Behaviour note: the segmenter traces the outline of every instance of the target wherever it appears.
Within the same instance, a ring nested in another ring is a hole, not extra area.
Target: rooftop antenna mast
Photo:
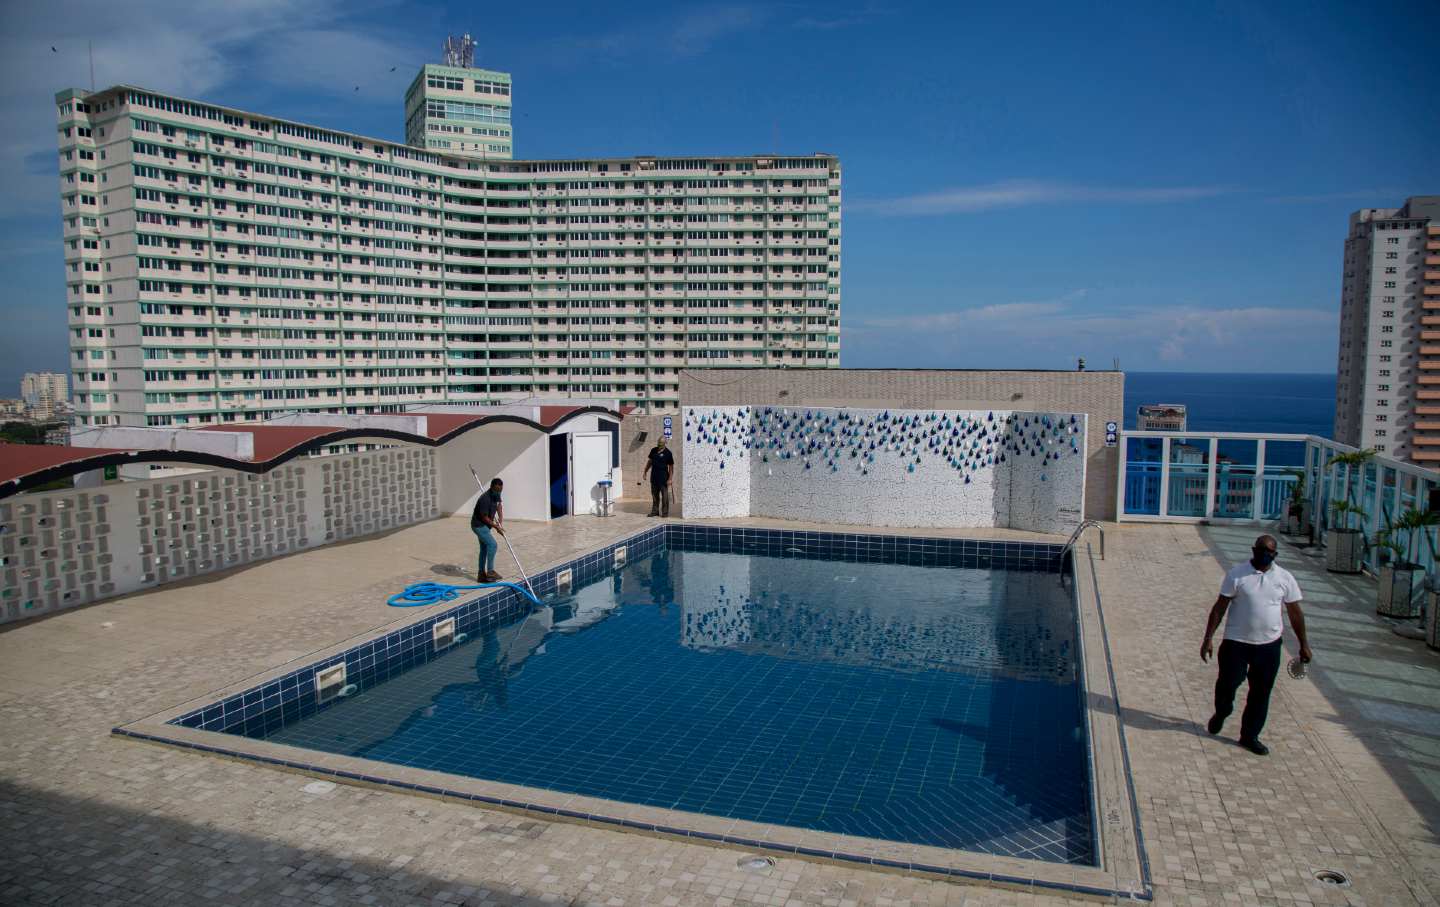
[[[444,61],[447,66],[469,69],[474,67],[475,40],[467,33],[460,36],[448,35],[443,44]]]

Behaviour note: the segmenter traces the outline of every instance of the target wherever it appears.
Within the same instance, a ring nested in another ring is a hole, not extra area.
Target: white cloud
[[[1026,367],[1063,362],[1076,355],[1108,356],[1139,351],[1160,362],[1205,367],[1216,356],[1239,361],[1253,360],[1254,371],[1270,370],[1272,363],[1288,356],[1294,346],[1311,348],[1331,342],[1338,316],[1331,310],[1242,306],[1219,309],[1184,303],[1158,303],[1149,307],[1096,308],[1087,290],[1076,290],[1052,299],[972,305],[949,311],[891,315],[875,318],[853,317],[841,331],[865,359],[872,352],[892,359],[900,350],[914,364],[962,366],[972,361]]]
[[[857,326],[862,329],[899,330],[921,332],[939,332],[966,329],[978,323],[1004,328],[1008,326],[1026,323],[1033,318],[1056,315],[1064,311],[1070,302],[1083,298],[1087,291],[1078,290],[1052,300],[1031,302],[997,303],[938,313],[894,316],[876,319],[860,320]]]
[[[800,17],[792,23],[794,28],[807,30],[830,31],[854,27],[870,23],[884,16],[892,14],[895,10],[876,4],[868,4],[852,11],[835,10],[832,14],[823,16],[808,15]]]
[[[1085,202],[1108,204],[1154,204],[1189,201],[1216,196],[1231,191],[1222,187],[1190,186],[1147,188],[1100,187],[1028,180],[1014,180],[886,199],[861,200],[847,204],[847,211],[866,212],[895,216],[919,216],[977,212],[1037,205]]]
[[[356,25],[352,17],[358,12],[374,13],[375,7],[329,0],[221,0],[106,2],[102,0],[63,0],[43,3],[7,4],[0,40],[0,114],[8,127],[0,142],[0,207],[8,218],[57,212],[57,183],[24,170],[27,159],[56,152],[53,95],[62,88],[90,86],[90,43],[93,39],[95,87],[126,83],[201,99],[244,80],[286,88],[298,86],[331,94],[399,101],[399,93],[423,58],[417,47],[373,26]],[[397,88],[381,81],[389,66],[408,61],[413,71],[389,77],[400,82]]]

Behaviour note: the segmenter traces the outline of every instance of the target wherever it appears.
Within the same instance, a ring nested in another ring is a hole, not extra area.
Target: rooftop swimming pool
[[[537,609],[510,589],[485,595],[266,683],[165,717],[166,726],[220,732],[170,741],[371,782],[759,847],[792,840],[781,849],[888,865],[866,853],[864,840],[1035,861],[1078,869],[1102,864],[1082,642],[1073,583],[1063,581],[1059,545],[670,525],[653,529],[533,578],[548,607]],[[345,695],[316,694],[343,663]],[[917,858],[888,863],[924,869]],[[824,846],[803,846],[809,832]]]

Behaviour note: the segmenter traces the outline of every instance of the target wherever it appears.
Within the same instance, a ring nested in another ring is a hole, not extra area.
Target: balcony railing
[[[1284,519],[1297,482],[1303,482],[1301,500],[1305,503],[1312,541],[1323,546],[1327,532],[1338,523],[1331,507],[1336,500],[1349,500],[1364,510],[1365,567],[1373,572],[1378,568],[1376,535],[1391,526],[1406,509],[1427,510],[1431,489],[1440,488],[1440,472],[1378,455],[1359,468],[1333,463],[1337,455],[1354,452],[1355,448],[1313,435],[1206,432],[1126,431],[1118,437],[1122,448],[1116,510],[1120,521],[1263,523]],[[1433,529],[1417,535],[1416,549],[1407,556],[1430,572],[1434,568]]]

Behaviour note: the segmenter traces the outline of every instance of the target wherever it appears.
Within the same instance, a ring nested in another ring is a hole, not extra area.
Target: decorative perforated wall
[[[319,461],[322,476],[325,541],[330,542],[373,533],[438,516],[433,450],[419,448],[393,448]]]
[[[193,576],[286,553],[310,544],[305,532],[305,491],[303,485],[307,466],[285,466],[261,476],[228,472],[184,477],[148,483],[136,490],[142,586]]]
[[[260,475],[225,470],[107,485],[90,489],[35,493],[0,500],[0,623],[49,613],[176,580],[258,561],[310,547],[390,529],[438,516],[434,453],[430,449],[397,447],[293,462]]]
[[[110,494],[92,491],[60,496],[46,496],[31,500],[9,500],[0,502],[0,623],[85,603],[116,592],[114,555],[110,545],[111,517]]]

